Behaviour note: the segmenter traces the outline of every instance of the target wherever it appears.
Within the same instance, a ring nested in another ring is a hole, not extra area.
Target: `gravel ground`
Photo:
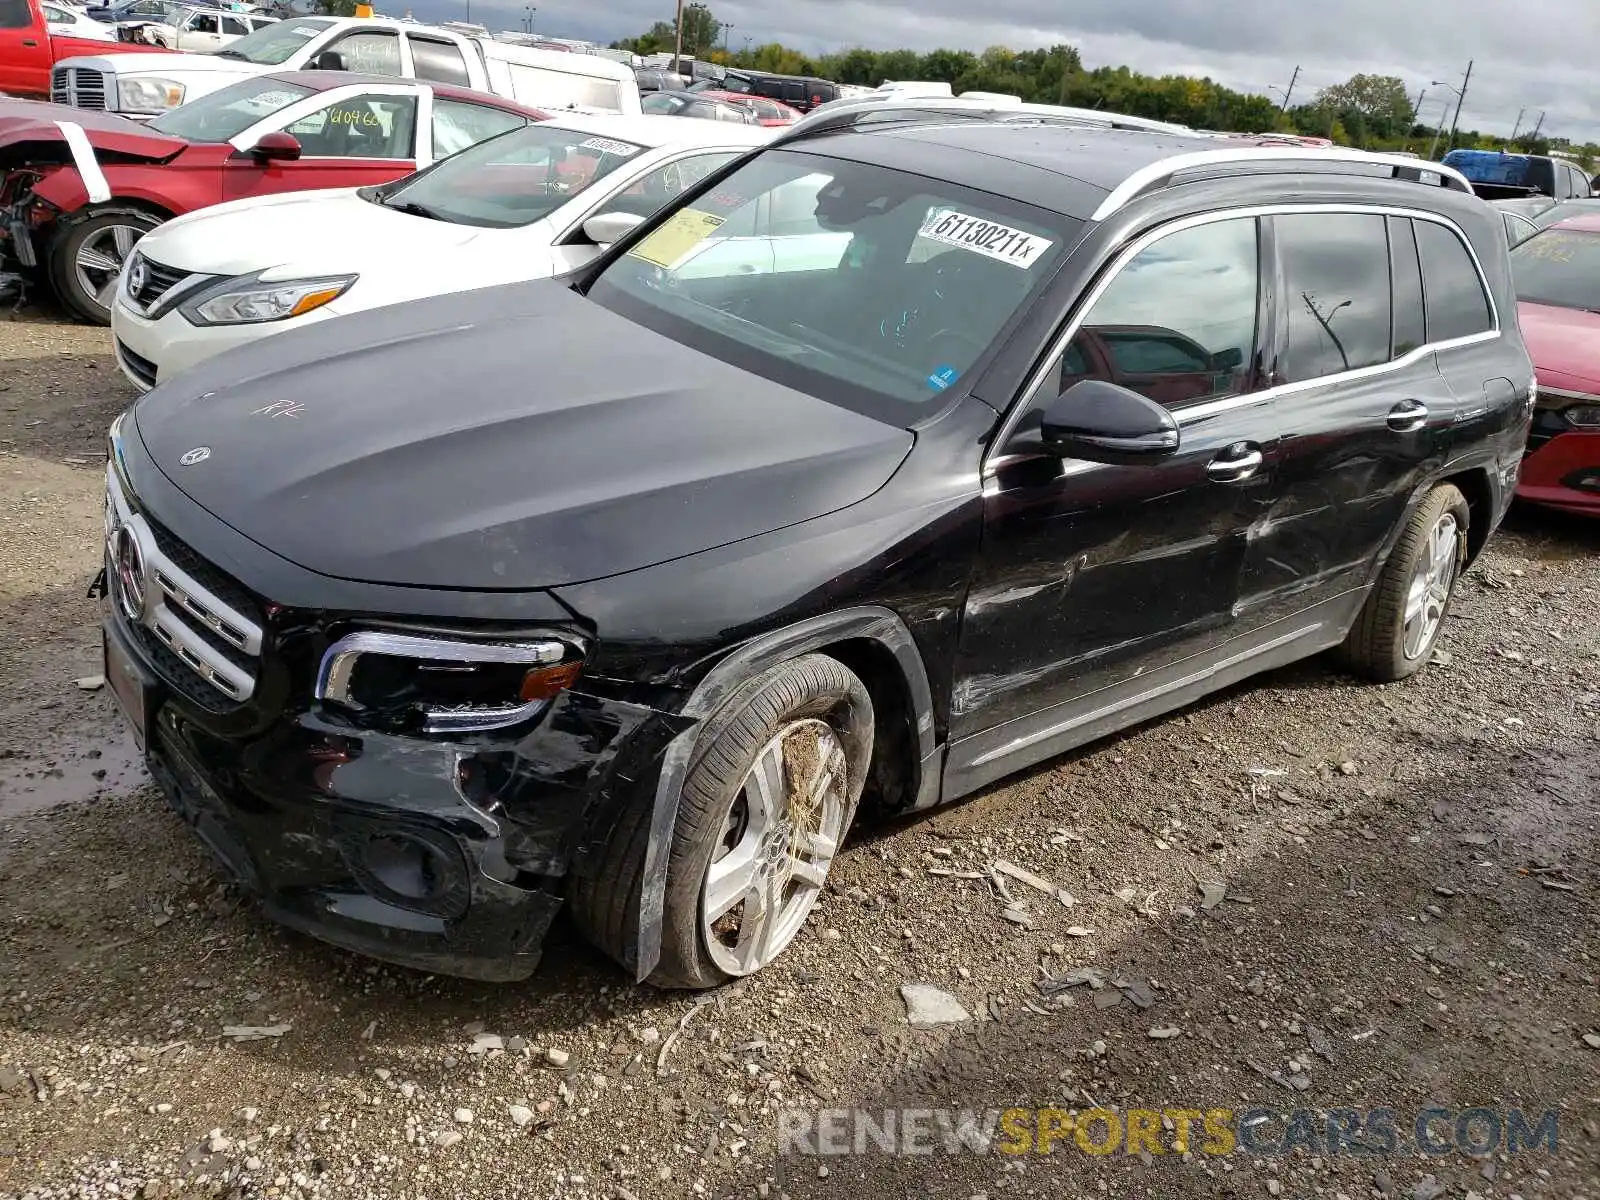
[[[1273,674],[916,822],[858,830],[806,935],[765,975],[701,998],[637,988],[562,930],[530,984],[504,988],[408,973],[347,956],[269,925],[227,888],[147,783],[100,687],[95,608],[83,593],[98,560],[103,428],[129,398],[103,333],[40,315],[0,322],[0,1197],[582,1197],[773,1196],[1281,1196],[1600,1200],[1600,871],[1600,782],[1600,527],[1520,512],[1465,582],[1435,666],[1403,685],[1362,687],[1319,661]],[[1559,1144],[1518,1153],[1421,1155],[1404,1136],[1397,1154],[1204,1152],[1179,1154],[1160,1125],[1141,1153],[1086,1154],[1069,1138],[1043,1154],[935,1154],[777,1155],[778,1110],[893,1108],[1309,1109],[1319,1131],[1328,1109],[1394,1108],[1403,1135],[1420,1108],[1554,1110]],[[906,983],[931,984],[969,1019],[926,1029],[907,1024]]]

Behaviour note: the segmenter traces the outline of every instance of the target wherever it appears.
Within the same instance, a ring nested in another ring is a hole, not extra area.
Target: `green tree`
[[[1344,83],[1323,90],[1317,97],[1318,104],[1336,112],[1343,123],[1382,138],[1394,137],[1411,126],[1415,118],[1415,112],[1405,84],[1399,77],[1357,74]]]

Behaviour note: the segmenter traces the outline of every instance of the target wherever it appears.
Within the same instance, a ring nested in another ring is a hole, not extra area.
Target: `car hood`
[[[629,571],[811,519],[865,499],[889,479],[912,447],[913,435],[732,367],[633,324],[555,283],[544,281],[483,289],[359,313],[260,340],[212,359],[143,396],[132,411],[138,437],[161,470],[195,501],[248,538],[312,571],[348,579],[415,586],[518,590],[572,583]]]
[[[207,74],[242,78],[268,73],[280,69],[236,59],[221,58],[214,54],[177,52],[164,50],[140,50],[133,52],[100,52],[67,60],[64,65],[84,67],[125,76],[132,75],[155,74],[170,78],[182,75]]]
[[[58,122],[69,122],[83,129],[91,146],[97,150],[120,155],[133,155],[151,160],[165,160],[185,149],[190,143],[148,129],[140,123],[114,114],[37,101],[0,99],[0,151],[8,151],[0,161],[0,167],[18,157],[35,162],[40,154],[55,151],[62,161],[71,161],[65,136]]]
[[[418,279],[452,271],[457,251],[485,232],[502,233],[403,213],[362,199],[355,187],[247,199],[203,209],[168,222],[141,240],[141,251],[151,260],[184,272],[229,275],[267,271],[273,281],[317,275],[377,273]],[[510,277],[503,273],[483,282],[506,282]],[[405,246],[405,254],[395,254],[395,246]]]
[[[1600,393],[1600,314],[1578,309],[1523,301],[1518,304],[1519,323],[1525,343],[1534,363],[1540,384],[1547,387]]]

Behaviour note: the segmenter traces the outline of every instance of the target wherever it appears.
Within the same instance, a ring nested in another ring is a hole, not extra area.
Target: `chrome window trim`
[[[320,662],[314,692],[317,701],[332,701],[359,712],[364,707],[349,695],[350,681],[357,663],[363,654],[380,654],[395,657],[473,663],[509,663],[531,667],[559,664],[575,647],[554,639],[521,642],[471,641],[372,631],[359,631],[344,636],[326,649]],[[529,720],[551,702],[546,698],[515,705],[462,711],[423,708],[425,733],[486,731]]]
[[[1600,393],[1589,393],[1576,391],[1568,389],[1561,389],[1545,386],[1540,386],[1538,395],[1545,397],[1553,397],[1584,402],[1600,402]]]
[[[1174,220],[1150,230],[1123,244],[1100,279],[1077,303],[1064,329],[1050,345],[1040,365],[1027,379],[1009,408],[985,458],[981,476],[989,479],[998,467],[1026,456],[999,454],[1027,410],[1028,400],[1042,384],[1053,363],[1065,352],[1093,307],[1134,257],[1161,239],[1189,229],[1226,220],[1257,219],[1266,216],[1334,213],[1403,217],[1430,221],[1448,228],[1466,248],[1488,303],[1492,328],[1473,335],[1427,343],[1389,362],[1207,401],[1171,411],[1180,428],[1231,410],[1337,382],[1358,380],[1403,369],[1434,353],[1497,339],[1503,334],[1498,306],[1479,257],[1469,238],[1453,220],[1435,213],[1400,206],[1358,203],[1332,204],[1280,204],[1216,210]]]
[[[1160,180],[1181,171],[1243,163],[1303,161],[1319,165],[1381,165],[1433,173],[1459,186],[1454,189],[1472,195],[1471,185],[1460,171],[1442,164],[1383,154],[1331,149],[1281,149],[1262,147],[1242,147],[1189,152],[1159,160],[1137,169],[1107,194],[1090,218],[1094,222],[1103,221],[1126,206]]]

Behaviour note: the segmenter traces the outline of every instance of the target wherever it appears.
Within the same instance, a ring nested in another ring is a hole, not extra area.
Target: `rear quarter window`
[[[1423,275],[1427,342],[1436,343],[1493,330],[1492,310],[1480,276],[1470,253],[1460,237],[1453,229],[1433,221],[1413,221]]]

